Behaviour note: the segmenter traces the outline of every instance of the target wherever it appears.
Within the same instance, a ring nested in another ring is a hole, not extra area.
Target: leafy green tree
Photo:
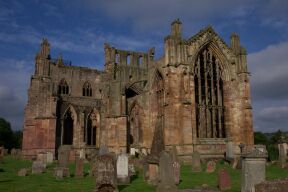
[[[3,118],[0,117],[0,146],[4,146],[5,148],[9,149],[13,148],[14,139],[14,135],[12,130],[11,129],[10,123]]]
[[[269,140],[266,135],[261,132],[254,132],[254,143],[257,144],[262,144],[267,146],[269,144]]]
[[[19,130],[18,131],[14,131],[14,148],[21,148],[22,146],[22,142],[23,132]]]
[[[278,141],[282,138],[280,137],[284,136],[283,132],[280,130],[278,130],[271,138],[271,140],[270,138],[271,143],[275,144],[279,142]]]

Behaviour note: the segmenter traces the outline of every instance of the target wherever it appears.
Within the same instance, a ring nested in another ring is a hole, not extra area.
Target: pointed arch
[[[92,87],[90,83],[91,82],[86,81],[83,85],[82,90],[82,96],[92,97]]]
[[[163,115],[164,111],[163,107],[164,105],[164,97],[165,95],[164,90],[165,92],[164,83],[164,79],[162,74],[161,73],[158,69],[156,69],[154,74],[152,88],[153,92],[155,92],[156,96],[156,103],[157,107],[158,115]]]
[[[129,109],[129,127],[128,131],[129,137],[129,145],[136,145],[136,146],[142,143],[143,131],[143,118],[144,114],[143,109],[139,103],[135,100],[131,105]]]
[[[73,106],[71,104],[65,111],[62,118],[62,128],[61,135],[62,145],[73,145],[74,133],[75,132],[74,130],[76,127],[77,118],[77,114]]]
[[[224,98],[223,100],[224,93],[223,82],[230,79],[229,73],[229,66],[227,65],[227,61],[213,42],[209,42],[211,43],[202,47],[197,53],[195,62],[193,67],[194,73],[195,100],[196,122],[196,133],[197,137],[202,138],[220,138],[225,137],[224,108]]]
[[[64,78],[62,79],[61,79],[58,85],[58,94],[62,94],[66,95],[69,94],[69,86],[66,80]]]
[[[100,146],[100,115],[99,111],[95,108],[93,108],[87,116],[85,125],[84,138],[84,142],[87,144],[85,145],[90,145],[98,147]]]

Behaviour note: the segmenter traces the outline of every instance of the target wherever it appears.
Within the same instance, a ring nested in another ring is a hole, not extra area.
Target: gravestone
[[[110,154],[103,154],[105,155],[100,155],[96,157],[95,162],[96,167],[95,174],[96,179],[95,192],[116,192],[118,191],[117,186],[116,166],[115,159],[114,155]]]
[[[159,163],[159,171],[160,181],[158,185],[157,186],[156,192],[176,192],[178,191],[174,181],[174,176],[172,164],[172,159],[171,155],[167,152],[166,151],[162,151],[160,156]]]
[[[46,155],[46,160],[47,164],[49,164],[53,163],[53,153],[51,152],[47,152]]]
[[[109,153],[109,150],[107,146],[105,145],[100,145],[99,151],[98,154],[99,156],[104,155]]]
[[[0,160],[2,160],[4,158],[5,154],[4,147],[1,146],[0,149]]]
[[[224,169],[220,169],[218,172],[218,186],[221,192],[222,191],[223,191],[231,189],[231,179],[229,173]]]
[[[78,177],[83,177],[84,175],[84,161],[81,157],[80,159],[80,156],[76,156],[76,161],[75,176]]]
[[[36,174],[45,172],[46,170],[46,164],[41,161],[33,161],[32,166],[32,174]]]
[[[177,186],[180,182],[180,172],[181,168],[180,164],[176,161],[175,160],[172,164],[174,176],[174,181]]]
[[[227,160],[231,162],[234,158],[233,146],[233,142],[232,141],[228,141],[226,144],[226,151],[225,156],[226,160]]]
[[[265,181],[260,183],[256,185],[255,186],[255,192],[287,192],[288,190],[288,178],[284,178],[282,179],[275,180],[269,181]]]
[[[195,150],[192,154],[192,172],[201,172],[201,164],[200,153],[196,151]]]
[[[57,167],[55,168],[54,169],[54,177],[58,180],[60,180],[64,178],[65,177],[70,177],[70,172],[69,168],[65,167]]]
[[[66,167],[68,166],[69,158],[70,154],[71,146],[67,145],[63,145],[59,147],[58,152],[58,162],[60,167]]]
[[[18,176],[27,176],[28,174],[29,169],[25,168],[21,168],[18,172]]]
[[[47,153],[45,152],[41,152],[37,154],[37,161],[40,161],[44,163],[47,163]]]
[[[206,171],[207,173],[211,173],[215,171],[216,167],[216,163],[213,161],[208,161],[207,164]]]
[[[8,155],[8,149],[5,149],[4,147],[4,156]]]
[[[129,171],[128,175],[131,176],[137,175],[136,174],[136,172],[134,164],[129,164],[128,167]]]
[[[117,177],[118,183],[123,184],[129,184],[130,182],[129,171],[128,162],[128,158],[127,154],[121,153],[123,154],[120,154],[117,158]]]
[[[257,148],[255,148],[250,151],[245,151],[242,155],[242,166],[241,187],[241,192],[254,192],[255,190],[255,185],[264,181],[265,181],[266,158],[268,157],[267,152],[266,150]]]
[[[285,168],[287,165],[287,150],[285,148],[286,143],[283,143],[279,144],[279,163],[281,167],[281,168]]]

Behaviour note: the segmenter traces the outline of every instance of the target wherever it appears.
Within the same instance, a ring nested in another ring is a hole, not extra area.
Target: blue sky
[[[156,56],[160,57],[163,53],[163,38],[170,33],[170,23],[178,17],[183,23],[183,38],[189,38],[207,25],[212,25],[215,31],[229,44],[230,35],[233,31],[240,35],[242,45],[248,50],[248,68],[251,73],[251,88],[254,124],[254,129],[258,131],[271,132],[279,129],[288,131],[288,63],[288,51],[288,0],[203,0],[199,1],[183,0],[60,0],[56,1],[40,0],[0,0],[0,116],[10,121],[14,130],[22,129],[24,110],[27,100],[27,91],[31,75],[34,71],[34,58],[43,37],[48,38],[51,45],[52,58],[56,58],[60,54],[66,59],[72,61],[72,65],[77,65],[103,69],[103,61],[104,57],[103,46],[105,42],[122,49],[145,51],[152,47],[156,47]]]

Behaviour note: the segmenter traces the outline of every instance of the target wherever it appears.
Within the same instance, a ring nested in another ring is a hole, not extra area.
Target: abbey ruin
[[[60,145],[71,145],[75,152],[83,150],[87,153],[97,150],[102,145],[107,145],[110,151],[118,153],[122,151],[129,152],[132,148],[140,153],[149,153],[157,121],[161,128],[166,149],[176,146],[179,158],[183,161],[190,161],[193,151],[198,151],[202,157],[223,157],[228,140],[232,142],[236,154],[240,143],[248,145],[253,144],[253,130],[249,75],[247,68],[246,50],[240,45],[239,35],[232,33],[230,45],[226,44],[215,32],[210,26],[188,39],[182,39],[182,24],[178,19],[171,24],[171,34],[164,38],[164,55],[158,59],[154,59],[154,49],[152,48],[145,52],[122,50],[105,43],[105,69],[101,71],[84,67],[70,65],[60,57],[54,60],[50,55],[50,45],[47,39],[43,40],[41,47],[35,58],[35,72],[32,76],[28,94],[28,101],[25,111],[22,154],[28,158],[36,157],[37,153],[51,151],[55,156]]]

